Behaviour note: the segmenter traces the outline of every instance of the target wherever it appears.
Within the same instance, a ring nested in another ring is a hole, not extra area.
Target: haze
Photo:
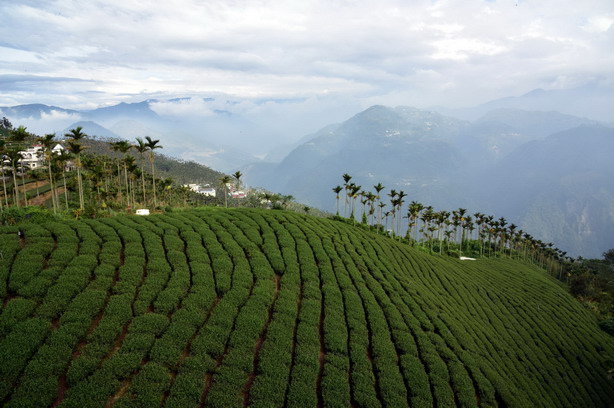
[[[520,95],[535,88],[566,89],[590,84],[611,87],[614,70],[614,7],[610,0],[574,1],[412,1],[314,1],[310,2],[242,1],[176,1],[171,2],[58,0],[6,2],[0,4],[3,23],[0,29],[0,107],[39,102],[78,110],[154,98],[163,101],[176,97],[213,97],[215,101],[193,100],[171,105],[160,103],[154,109],[161,114],[198,118],[220,109],[245,117],[259,137],[266,139],[267,147],[312,132],[332,122],[338,122],[373,104],[416,106],[422,108],[437,105],[452,107],[468,106],[505,96]]]

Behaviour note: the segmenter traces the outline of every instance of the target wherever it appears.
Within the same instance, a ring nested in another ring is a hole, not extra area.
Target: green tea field
[[[539,269],[511,258],[465,261],[426,254],[388,238],[340,222],[276,210],[210,208],[143,217],[131,216],[0,228],[0,402],[7,407],[309,407],[614,407],[614,385],[607,373],[614,359],[614,338],[599,330],[594,317],[555,280]]]

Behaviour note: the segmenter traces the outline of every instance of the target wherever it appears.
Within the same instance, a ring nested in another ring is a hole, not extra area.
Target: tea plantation
[[[607,372],[614,359],[614,340],[599,329],[591,315],[545,272],[519,261],[497,259],[469,262],[427,255],[393,240],[338,222],[276,210],[208,209],[158,215],[22,225],[23,236],[19,238],[17,226],[0,228],[0,361],[0,401],[6,407],[245,407],[454,407],[614,407],[614,387]]]

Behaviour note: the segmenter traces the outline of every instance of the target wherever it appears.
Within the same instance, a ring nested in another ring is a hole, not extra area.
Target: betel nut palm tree
[[[82,130],[84,129],[80,126],[70,130],[65,136],[72,139],[68,144],[69,146],[69,150],[75,155],[76,159],[75,164],[77,172],[77,180],[78,184],[79,198],[80,210],[84,210],[84,197],[83,184],[81,172],[82,163],[81,160],[81,154],[85,148],[81,144],[81,140],[87,136]]]
[[[81,154],[85,148],[81,144],[73,140],[68,141],[68,149],[75,157],[75,165],[77,172],[77,181],[79,201],[79,206],[80,210],[83,210],[85,206],[84,203],[84,197],[83,184],[81,170],[82,167]]]
[[[126,160],[128,151],[133,147],[128,141],[122,140],[111,144],[113,150],[119,152],[123,154],[124,179],[124,181],[126,188],[126,203],[129,207],[130,203],[130,192],[128,180],[128,172]]]
[[[12,143],[12,148],[19,152],[25,148],[25,144],[26,140],[30,135],[27,131],[25,126],[19,126],[18,128],[14,129],[10,132],[10,140]],[[22,161],[23,157],[22,154],[17,163],[17,164],[21,166],[13,166],[15,171],[20,167],[24,200],[26,206],[28,205],[27,194],[25,188],[25,168]],[[15,183],[14,188],[16,192],[16,202],[18,205],[18,199],[19,195],[18,191],[18,187]]]
[[[160,140],[155,140],[148,136],[144,137],[147,140],[146,145],[149,150],[149,158],[151,166],[152,174],[153,197],[154,201],[154,207],[157,207],[157,202],[155,180],[154,160],[155,160],[154,154],[154,150],[162,148],[162,146],[158,144]]]
[[[7,190],[5,176],[4,167],[4,163],[5,157],[4,157],[6,150],[6,144],[5,140],[0,139],[0,176],[2,177],[3,189],[4,199],[6,207],[10,206],[9,205]]]
[[[12,169],[13,183],[14,203],[16,207],[20,207],[19,200],[19,194],[16,175],[18,166],[20,161],[22,160],[22,156],[21,152],[17,149],[13,148],[6,151],[5,155],[7,158]]]
[[[43,153],[45,158],[47,162],[48,171],[48,175],[50,186],[52,205],[54,213],[57,213],[58,207],[57,196],[55,188],[52,169],[53,147],[54,142],[56,137],[55,133],[51,133],[43,136],[38,139],[43,147]]]
[[[144,205],[146,202],[145,178],[144,163],[144,158],[143,156],[145,152],[149,150],[149,148],[145,142],[141,138],[137,137],[136,139],[137,143],[133,147],[139,152],[142,169],[140,173],[142,185],[143,203]]]
[[[232,182],[232,177],[226,175],[220,178],[220,182],[222,185],[224,189],[225,207],[228,208],[228,199],[227,201],[228,195],[228,184]]]
[[[332,190],[336,195],[336,215],[339,216],[339,206],[340,192],[342,191],[342,187],[341,186],[337,186],[332,189]]]

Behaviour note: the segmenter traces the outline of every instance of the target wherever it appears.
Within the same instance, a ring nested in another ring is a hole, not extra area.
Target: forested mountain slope
[[[243,169],[245,183],[292,195],[302,202],[331,212],[335,211],[335,201],[331,189],[342,182],[341,174],[352,175],[352,182],[367,192],[380,182],[385,186],[384,195],[401,190],[407,193],[406,206],[413,201],[433,206],[436,210],[466,208],[470,213],[481,212],[503,217],[539,239],[551,241],[572,256],[597,257],[611,246],[614,220],[609,198],[614,195],[614,185],[607,176],[614,172],[614,129],[589,120],[555,112],[531,112],[514,109],[501,109],[493,111],[472,123],[413,108],[373,106],[333,128],[320,132],[294,149],[278,164],[260,163]],[[407,215],[406,208],[397,212]]]
[[[428,255],[388,238],[339,222],[281,211],[213,208],[142,217],[125,217],[20,226],[25,235],[19,238],[16,227],[0,228],[0,265],[2,308],[0,315],[0,400],[8,407],[195,406],[229,407],[314,406],[560,407],[613,406],[614,386],[607,378],[608,360],[614,359],[614,340],[598,328],[593,317],[554,280],[538,268],[506,258],[468,262]]]

